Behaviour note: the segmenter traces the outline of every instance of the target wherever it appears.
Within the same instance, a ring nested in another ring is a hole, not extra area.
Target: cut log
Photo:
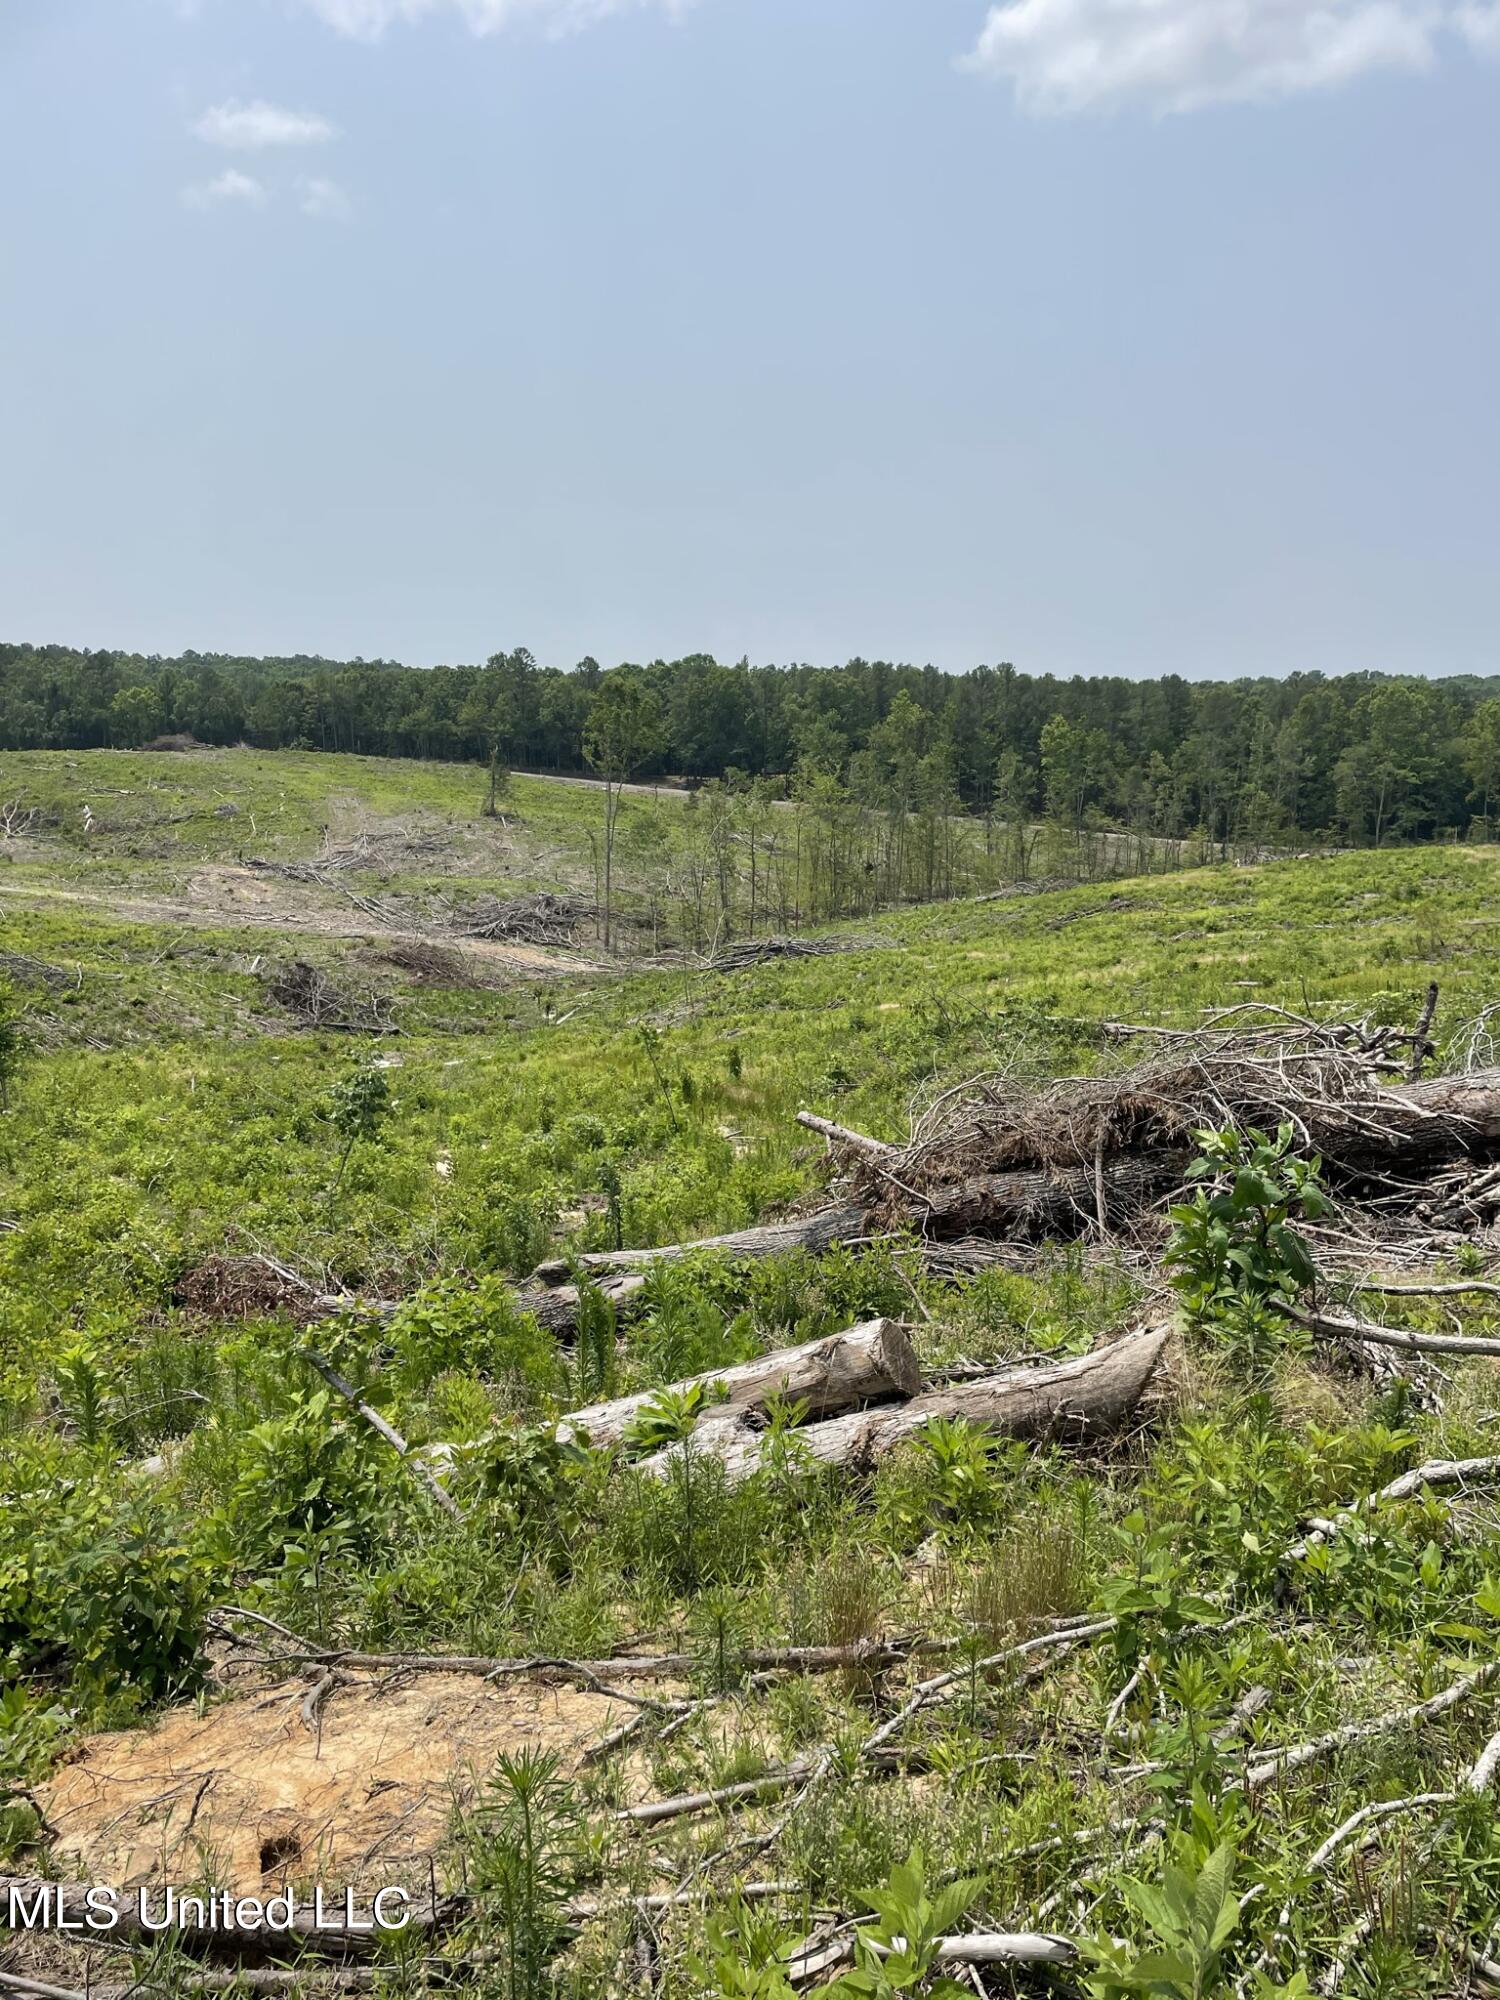
[[[533,1285],[517,1294],[517,1305],[533,1316],[541,1327],[562,1339],[576,1335],[580,1293],[577,1283],[552,1285]],[[614,1308],[617,1320],[629,1319],[638,1310],[645,1279],[641,1274],[622,1272],[615,1275],[606,1274],[593,1281],[605,1298]]]
[[[818,1210],[809,1216],[700,1240],[654,1247],[582,1254],[572,1259],[554,1259],[537,1266],[532,1282],[543,1286],[568,1285],[575,1268],[591,1273],[598,1271],[638,1271],[655,1263],[703,1252],[716,1252],[735,1260],[780,1255],[803,1247],[818,1254],[846,1238],[864,1234],[864,1209],[849,1203]]]
[[[993,1434],[1031,1440],[1083,1441],[1113,1434],[1129,1421],[1155,1369],[1170,1329],[1155,1325],[1062,1365],[1017,1367],[971,1382],[927,1393],[895,1408],[860,1412],[801,1427],[793,1433],[813,1463],[861,1473],[916,1434],[934,1417],[960,1417]],[[727,1484],[739,1484],[760,1468],[765,1436],[742,1417],[710,1418],[701,1423],[687,1444],[673,1446],[641,1462],[641,1470],[665,1479],[688,1449],[720,1459]]]
[[[780,1393],[809,1404],[809,1415],[852,1410],[895,1397],[912,1397],[922,1389],[920,1368],[910,1340],[898,1322],[883,1317],[819,1341],[773,1352],[738,1366],[702,1374],[672,1385],[679,1392],[700,1384],[711,1394],[708,1416],[716,1422],[764,1408],[772,1397]],[[618,1445],[639,1413],[663,1392],[648,1391],[569,1412],[558,1425],[558,1437],[603,1446]]]
[[[1107,1217],[1125,1221],[1181,1184],[1193,1154],[1185,1149],[1132,1155],[1120,1153],[1104,1160],[1101,1176],[1089,1168],[1040,1168],[976,1175],[961,1182],[926,1191],[924,1212],[916,1218],[932,1238],[965,1238],[973,1231],[998,1230],[1035,1237],[1059,1233],[1072,1236],[1096,1223],[1101,1198]]]

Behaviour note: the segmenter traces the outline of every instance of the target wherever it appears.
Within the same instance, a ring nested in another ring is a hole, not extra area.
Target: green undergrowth
[[[26,1868],[47,1856],[28,1788],[84,1730],[145,1720],[166,1700],[217,1698],[206,1668],[213,1607],[248,1606],[327,1647],[597,1658],[627,1643],[688,1652],[700,1713],[578,1773],[507,1770],[456,1828],[450,1865],[493,1894],[472,1989],[518,2000],[609,1991],[635,1954],[629,1910],[570,1928],[561,1901],[712,1883],[715,1899],[662,1914],[651,1950],[662,1995],[780,1994],[778,1964],[825,1910],[854,1912],[919,1850],[931,1880],[973,1877],[956,1928],[1057,1931],[1106,1955],[1047,1975],[986,1970],[984,1989],[1258,1995],[1327,1970],[1356,1930],[1345,1991],[1399,1996],[1460,1991],[1459,1947],[1486,1943],[1500,1913],[1500,1839],[1492,1796],[1395,1816],[1371,1847],[1311,1873],[1318,1844],[1365,1802],[1452,1790],[1500,1721],[1497,1690],[1244,1791],[1246,1745],[1266,1751],[1427,1698],[1500,1657],[1500,1520],[1492,1490],[1392,1503],[1291,1559],[1302,1521],[1351,1504],[1418,1462],[1498,1451],[1494,1365],[1460,1366],[1436,1410],[1264,1327],[1265,1301],[1302,1278],[1289,1238],[1315,1210],[1271,1149],[1219,1220],[1262,1233],[1237,1266],[1180,1219],[1188,1332],[1134,1433],[1093,1454],[1001,1443],[950,1424],[854,1479],[808,1468],[784,1411],[763,1473],[732,1491],[708,1463],[668,1480],[554,1438],[557,1414],[888,1314],[909,1324],[927,1369],[1082,1352],[1147,1309],[1142,1272],[1064,1247],[957,1284],[929,1276],[906,1241],[737,1266],[709,1252],[657,1269],[628,1322],[586,1296],[581,1339],[562,1345],[520,1308],[515,1285],[545,1256],[674,1240],[750,1224],[820,1187],[823,1149],[793,1122],[803,1105],[888,1138],[946,1085],[984,1070],[1025,1081],[1119,1061],[1105,1021],[1184,1023],[1240,998],[1409,1022],[1429,978],[1442,984],[1441,1036],[1456,1055],[1500,985],[1489,856],[1413,849],[910,910],[859,925],[860,950],[720,976],[680,970],[446,982],[378,961],[363,942],[215,924],[179,930],[63,904],[0,906],[20,1060],[0,1126],[0,1842]],[[181,1281],[208,1257],[263,1249],[322,1283],[401,1301],[392,1317],[350,1314],[317,1330],[319,1349],[415,1445],[454,1443],[455,1523],[304,1360],[307,1332],[282,1313],[223,1322],[179,1302]],[[349,992],[376,990],[400,1034],[368,1038],[300,1030],[268,994],[263,961],[297,954]],[[911,1665],[752,1681],[749,1650],[905,1636],[937,1649]],[[628,1801],[738,1782],[800,1757],[810,1786],[643,1831],[610,1818]],[[262,758],[290,853],[326,819],[326,760]],[[1027,1677],[977,1663],[1053,1620],[1093,1612],[1116,1623]],[[1176,1936],[1170,1895],[1199,1880],[1250,1898],[1219,1945]],[[924,1672],[966,1670],[896,1738],[907,1768],[871,1767],[859,1747]],[[1483,1295],[1386,1303],[1396,1323],[1495,1332]],[[515,1873],[518,1796],[556,1840],[536,1878]],[[736,1878],[792,1885],[753,1907],[718,1896]],[[74,862],[25,863],[60,887]],[[239,835],[211,818],[200,853]],[[1152,1981],[1150,1951],[1182,1960]],[[929,1966],[903,1990],[937,1992]]]

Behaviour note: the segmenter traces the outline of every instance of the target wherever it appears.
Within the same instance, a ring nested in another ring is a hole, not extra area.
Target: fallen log
[[[518,1294],[517,1303],[522,1310],[532,1315],[541,1327],[559,1337],[571,1337],[576,1334],[581,1297],[580,1287],[575,1283],[549,1285],[532,1285]],[[591,1281],[613,1308],[618,1321],[630,1318],[640,1305],[645,1278],[638,1274],[623,1272]]]
[[[1059,1439],[1080,1440],[1114,1434],[1129,1420],[1159,1360],[1170,1329],[1155,1326],[1060,1365],[1017,1367],[974,1381],[930,1392],[897,1407],[856,1413],[801,1427],[792,1433],[812,1464],[836,1466],[850,1472],[864,1472],[937,1417],[960,1417],[993,1434],[1031,1440]],[[668,1477],[686,1450],[719,1458],[728,1485],[741,1483],[761,1467],[765,1436],[742,1417],[702,1421],[690,1439],[643,1460],[639,1469],[659,1478]]]
[[[928,1236],[963,1238],[973,1231],[1000,1230],[1035,1237],[1058,1232],[1074,1234],[1096,1222],[1101,1201],[1108,1219],[1126,1220],[1181,1185],[1193,1156],[1190,1149],[1172,1149],[1139,1155],[1119,1154],[1105,1159],[1099,1172],[1092,1167],[1043,1167],[974,1175],[962,1181],[923,1192],[921,1222]]]
[[[1425,1333],[1389,1327],[1358,1319],[1346,1319],[1290,1308],[1288,1314],[1296,1323],[1321,1336],[1419,1353],[1438,1354],[1456,1358],[1500,1358],[1500,1339]]]
[[[808,1216],[708,1238],[653,1247],[581,1254],[571,1259],[553,1259],[539,1265],[533,1274],[533,1283],[540,1286],[567,1285],[575,1271],[638,1271],[659,1262],[676,1259],[701,1252],[715,1252],[732,1259],[751,1259],[780,1255],[801,1248],[818,1254],[848,1237],[864,1234],[864,1208],[848,1203],[825,1207]]]
[[[881,1317],[820,1341],[772,1352],[744,1364],[691,1377],[672,1386],[678,1393],[699,1386],[718,1398],[708,1415],[716,1422],[753,1410],[760,1411],[779,1393],[807,1404],[809,1415],[845,1411],[896,1397],[914,1397],[922,1387],[920,1368],[910,1340],[898,1322]],[[647,1391],[569,1412],[558,1424],[558,1438],[610,1447],[621,1442],[638,1416],[664,1392]]]

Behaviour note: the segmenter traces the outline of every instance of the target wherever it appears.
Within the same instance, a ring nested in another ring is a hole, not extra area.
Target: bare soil
[[[348,1673],[310,1722],[303,1712],[309,1684],[299,1681],[257,1696],[237,1696],[200,1714],[194,1706],[167,1712],[153,1728],[94,1736],[38,1790],[38,1801],[57,1837],[52,1853],[60,1874],[124,1887],[204,1879],[243,1895],[315,1879],[326,1886],[374,1889],[390,1883],[426,1893],[457,1806],[473,1798],[498,1754],[529,1746],[558,1752],[565,1772],[627,1712],[604,1695],[531,1683],[488,1684],[469,1675],[419,1674],[403,1680]]]

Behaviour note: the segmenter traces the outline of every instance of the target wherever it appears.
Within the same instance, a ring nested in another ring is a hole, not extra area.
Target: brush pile
[[[326,1317],[329,1302],[320,1298],[313,1289],[262,1256],[215,1254],[180,1275],[173,1289],[173,1303],[203,1320],[218,1322],[244,1322],[284,1314],[303,1327]]]
[[[369,1034],[390,1034],[400,1032],[381,997],[373,992],[360,999],[351,998],[336,987],[319,968],[300,959],[273,968],[265,980],[270,996],[303,1027],[316,1030]]]
[[[503,900],[491,900],[455,913],[454,925],[458,935],[468,938],[538,946],[567,946],[573,944],[579,927],[594,920],[595,908],[586,898],[543,891]]]
[[[760,964],[780,959],[801,959],[893,948],[891,941],[883,938],[841,937],[827,938],[802,938],[772,934],[768,937],[747,939],[721,945],[702,961],[703,969],[718,972],[731,972],[750,969]]]
[[[1147,1238],[1159,1231],[1163,1205],[1182,1186],[1202,1128],[1272,1132],[1289,1123],[1301,1153],[1322,1158],[1329,1187],[1347,1213],[1472,1233],[1500,1210],[1500,1111],[1500,1070],[1492,1068],[1424,1080],[1419,1075],[1428,1054],[1434,992],[1414,1033],[1357,1021],[1319,1022],[1250,1002],[1188,1032],[1107,1025],[1103,1033],[1115,1046],[1148,1043],[1145,1058],[1111,1073],[1023,1087],[1001,1076],[979,1077],[945,1092],[917,1117],[905,1145],[889,1145],[803,1112],[798,1121],[829,1140],[840,1197],[863,1210],[871,1226],[912,1227],[928,1239],[1102,1235]]]

